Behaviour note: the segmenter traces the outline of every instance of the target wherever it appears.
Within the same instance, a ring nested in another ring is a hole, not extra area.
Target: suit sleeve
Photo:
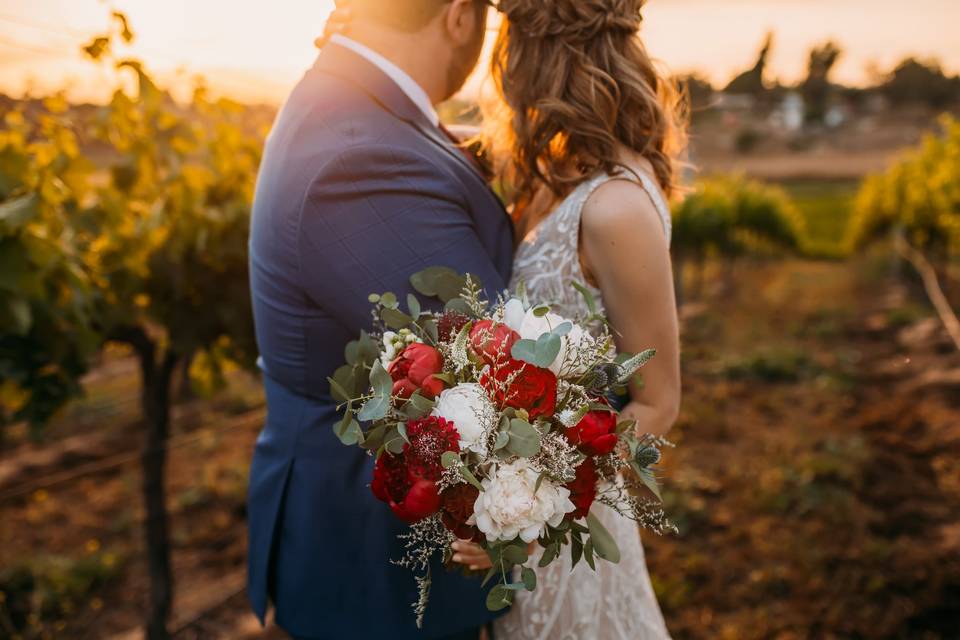
[[[368,294],[392,291],[403,301],[412,288],[408,280],[413,273],[431,266],[444,266],[479,277],[491,298],[507,287],[477,235],[473,213],[455,176],[446,172],[443,167],[412,151],[385,146],[364,146],[348,149],[323,167],[308,188],[302,207],[298,233],[299,268],[303,288],[312,301],[348,327],[368,327],[372,319]]]

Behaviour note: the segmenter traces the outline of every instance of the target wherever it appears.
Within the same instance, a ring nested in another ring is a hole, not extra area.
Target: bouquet
[[[659,505],[659,492],[652,467],[659,461],[663,439],[637,435],[635,422],[620,419],[607,398],[621,390],[654,354],[653,349],[635,355],[615,353],[612,337],[588,290],[573,282],[591,310],[590,318],[568,319],[553,313],[548,305],[531,303],[523,291],[491,303],[483,299],[478,279],[436,266],[413,275],[410,282],[421,295],[439,298],[445,305],[442,312],[426,312],[415,294],[408,295],[405,312],[394,293],[371,294],[376,331],[362,334],[345,348],[346,363],[330,379],[331,393],[346,411],[334,431],[345,445],[358,445],[376,457],[371,492],[412,528],[402,537],[404,556],[392,561],[415,572],[420,597],[413,607],[420,627],[429,597],[431,557],[440,553],[449,562],[451,544],[456,538],[474,541],[486,549],[492,564],[484,583],[497,579],[486,600],[490,611],[510,606],[517,591],[536,589],[536,573],[529,564],[528,546],[535,541],[543,550],[538,566],[551,564],[568,546],[574,566],[582,560],[594,568],[597,559],[618,563],[620,554],[616,542],[590,508],[598,502],[658,533],[670,527]]]

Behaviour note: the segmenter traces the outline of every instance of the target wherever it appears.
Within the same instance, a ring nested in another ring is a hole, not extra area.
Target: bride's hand
[[[465,540],[457,540],[451,546],[454,552],[452,560],[457,563],[465,565],[471,570],[488,570],[492,565],[489,556],[485,550],[478,544]],[[532,555],[537,543],[532,541],[528,546],[528,555]]]
[[[454,552],[452,559],[455,562],[466,566],[471,570],[486,570],[493,566],[486,551],[478,544],[465,540],[457,540],[451,546]]]
[[[335,9],[330,15],[324,27],[324,31],[322,35],[316,39],[314,43],[317,48],[321,48],[329,41],[330,37],[336,34],[346,34],[349,30],[353,17],[351,6],[351,0],[337,0]]]

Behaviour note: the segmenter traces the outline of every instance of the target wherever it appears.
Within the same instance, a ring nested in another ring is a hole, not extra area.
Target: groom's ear
[[[477,0],[453,0],[444,15],[445,30],[454,45],[460,47],[469,45],[476,42],[478,31],[482,31],[485,27],[487,8],[486,4]]]

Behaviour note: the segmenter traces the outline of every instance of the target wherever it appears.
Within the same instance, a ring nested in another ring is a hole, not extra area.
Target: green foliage
[[[136,74],[139,89],[135,96],[117,89],[108,105],[98,108],[92,118],[79,118],[58,95],[46,101],[44,110],[29,121],[17,110],[6,114],[0,133],[0,376],[0,422],[25,419],[38,426],[80,389],[77,382],[92,354],[106,341],[127,335],[135,328],[180,357],[205,349],[211,368],[228,358],[250,364],[254,346],[247,280],[246,233],[261,144],[260,137],[246,132],[243,108],[226,100],[211,101],[200,87],[189,105],[180,106],[158,88],[137,60],[116,60],[115,67]],[[90,57],[103,63],[111,61],[111,35],[98,37],[85,49]],[[129,41],[133,36],[122,16],[115,16],[119,38]],[[86,147],[95,147],[104,167],[89,162]]]
[[[12,632],[33,633],[48,627],[57,628],[57,623],[70,616],[79,606],[88,601],[102,588],[120,574],[123,564],[115,554],[99,551],[76,559],[59,556],[41,556],[4,568],[0,572],[0,619],[13,627],[12,630],[0,623],[0,628]]]
[[[719,177],[703,180],[691,194],[675,207],[673,214],[674,251],[681,257],[694,257],[699,259],[712,254],[729,257],[754,253],[769,253],[783,249],[797,250],[802,247],[804,239],[804,221],[782,189],[739,177]]]
[[[902,230],[911,244],[922,252],[943,255],[956,254],[960,247],[960,122],[951,117],[944,117],[941,121],[942,134],[928,136],[921,145],[884,173],[867,178],[858,195],[847,241],[850,249],[860,249],[872,241],[887,236],[892,229]]]
[[[92,168],[83,157],[60,98],[45,101],[45,110],[30,122],[18,111],[7,112],[0,130],[0,426],[12,420],[27,420],[35,427],[47,420],[67,399],[79,391],[77,381],[98,343],[91,316],[94,291],[72,223],[83,202],[90,196],[89,177]]]

